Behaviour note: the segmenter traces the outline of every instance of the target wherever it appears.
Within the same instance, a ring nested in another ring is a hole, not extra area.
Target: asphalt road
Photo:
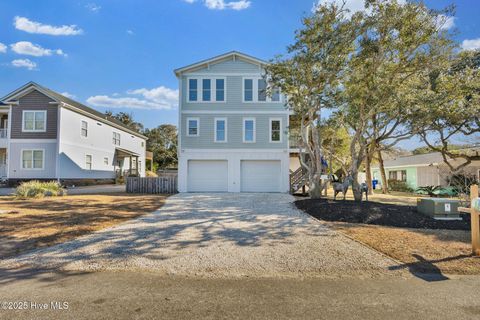
[[[0,275],[0,301],[5,302],[25,301],[28,310],[3,310],[5,304],[0,305],[0,319],[210,319],[418,319],[480,319],[480,277],[464,277],[429,279],[414,278],[409,280],[395,279],[369,280],[351,279],[335,280],[313,279],[304,280],[292,279],[251,279],[223,280],[178,278],[152,273],[120,272],[104,272],[77,274],[5,272]],[[64,310],[53,310],[50,302],[57,302]]]

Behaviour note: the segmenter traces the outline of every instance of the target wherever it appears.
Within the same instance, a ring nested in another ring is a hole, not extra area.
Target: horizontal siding
[[[237,57],[234,62],[232,57],[228,58],[228,59],[211,64],[209,67],[202,68],[195,71],[197,74],[198,72],[205,73],[220,73],[224,72],[235,73],[254,73],[260,71],[259,65],[248,62],[242,60]]]
[[[288,144],[286,132],[287,130],[287,115],[263,114],[245,115],[233,114],[218,114],[182,115],[180,127],[181,129],[181,148],[223,149],[232,148],[263,149],[283,149],[287,148]],[[256,143],[243,143],[243,117],[256,118]],[[227,143],[214,143],[214,119],[217,117],[227,118]],[[269,143],[269,118],[282,118],[282,143]],[[186,125],[186,119],[190,117],[200,118],[200,136],[196,137],[188,137],[186,134],[187,130]]]
[[[19,105],[12,105],[11,134],[11,139],[53,139],[57,138],[57,129],[58,107],[59,106],[50,104],[53,100],[36,90],[33,91],[23,96],[19,100]],[[38,111],[47,110],[46,128],[46,132],[22,132],[22,125],[23,121],[22,118],[24,110],[40,110]]]
[[[56,176],[56,159],[57,143],[22,143],[11,140],[10,148],[8,152],[10,153],[10,161],[8,167],[10,179],[54,179]],[[23,149],[44,149],[44,169],[42,170],[22,169],[22,159],[21,155]]]

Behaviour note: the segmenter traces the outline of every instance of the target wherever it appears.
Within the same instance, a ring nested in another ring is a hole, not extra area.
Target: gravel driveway
[[[337,233],[294,207],[292,203],[294,197],[284,194],[179,194],[168,198],[166,204],[156,212],[131,221],[66,243],[43,249],[0,263],[0,267],[9,268],[15,265],[43,268],[56,268],[81,271],[110,270],[145,270],[184,276],[225,277],[373,277],[406,274],[396,268],[396,262]],[[392,266],[396,271],[389,271]]]

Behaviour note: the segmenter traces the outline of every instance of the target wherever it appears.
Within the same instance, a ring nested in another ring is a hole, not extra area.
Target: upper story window
[[[44,167],[44,150],[40,149],[41,150],[22,150],[22,169],[43,169]]]
[[[189,85],[189,101],[197,101],[198,95],[198,83],[197,79],[189,79],[188,83]]]
[[[281,128],[281,123],[282,123],[281,119],[270,119],[270,142],[280,142],[282,141]]]
[[[281,100],[280,90],[278,88],[274,88],[271,93],[271,95],[267,95],[267,82],[262,78],[243,78],[243,102],[280,102]]]
[[[120,145],[121,141],[120,140],[120,133],[114,132],[113,131],[112,139],[112,143],[115,145]]]
[[[249,101],[253,101],[253,79],[244,79],[244,101],[251,102]]]
[[[226,92],[226,78],[202,78],[189,78],[187,82],[188,86],[188,96],[187,102],[225,102]]]
[[[81,121],[81,136],[86,137],[88,136],[88,123],[85,121]]]
[[[256,138],[256,130],[255,119],[253,118],[245,118],[243,121],[243,142],[246,143],[254,143]]]
[[[22,131],[31,132],[45,132],[46,130],[46,111],[44,110],[42,111],[23,111],[23,120]]]
[[[209,79],[203,79],[202,82],[202,101],[211,101],[211,80]]]
[[[199,119],[197,118],[187,118],[187,136],[193,137],[195,136],[199,136]]]
[[[225,118],[215,118],[215,142],[227,142],[227,119]]]
[[[216,101],[224,101],[225,99],[225,80],[223,79],[216,79]]]

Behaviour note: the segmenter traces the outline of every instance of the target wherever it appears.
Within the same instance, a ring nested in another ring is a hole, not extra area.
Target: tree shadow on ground
[[[48,266],[52,270],[60,270],[65,266],[79,262],[122,261],[132,257],[159,261],[175,258],[182,254],[188,255],[195,251],[209,246],[216,247],[226,243],[238,247],[256,248],[264,245],[271,246],[290,244],[294,241],[293,236],[317,236],[337,236],[332,231],[318,224],[312,223],[309,217],[303,214],[291,214],[292,207],[288,200],[282,200],[283,195],[278,195],[279,201],[285,202],[272,208],[271,195],[264,200],[261,196],[255,197],[253,202],[247,195],[229,196],[211,194],[213,195],[183,195],[182,198],[174,196],[159,210],[126,223],[60,244],[16,257],[14,263],[28,269]],[[15,278],[23,273],[3,271],[4,282]],[[301,231],[298,231],[298,225],[302,225]]]
[[[390,270],[394,270],[407,269],[412,275],[425,281],[431,282],[449,280],[449,278],[443,274],[439,267],[436,266],[437,263],[445,262],[454,260],[458,260],[472,257],[472,255],[456,255],[458,256],[430,260],[426,259],[420,255],[416,254],[411,254],[417,261],[389,267]]]

